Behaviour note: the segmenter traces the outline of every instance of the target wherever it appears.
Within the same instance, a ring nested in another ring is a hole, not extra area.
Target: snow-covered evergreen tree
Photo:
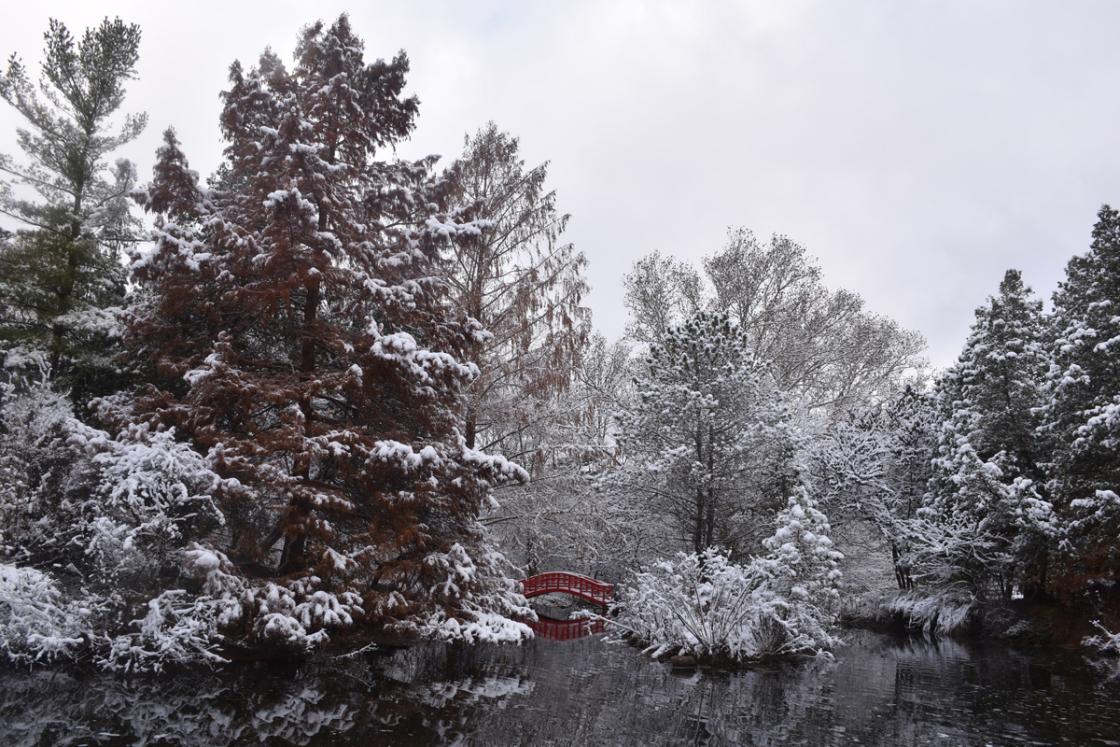
[[[1053,446],[1053,455],[1048,486],[1061,513],[1068,522],[1065,587],[1081,588],[1086,580],[1099,577],[1115,582],[1120,579],[1120,545],[1116,544],[1120,527],[1120,321],[1120,212],[1106,205],[1100,209],[1088,253],[1070,259],[1065,278],[1054,295],[1052,367],[1048,380],[1049,401],[1040,434]]]
[[[116,127],[112,119],[123,104],[126,85],[135,75],[140,37],[139,26],[108,18],[76,40],[63,23],[52,19],[45,35],[45,52],[38,86],[20,59],[13,54],[0,78],[0,96],[24,118],[28,129],[19,129],[18,142],[26,157],[24,164],[0,154],[0,212],[19,221],[23,228],[11,241],[0,245],[0,314],[0,353],[5,353],[8,367],[20,367],[38,357],[46,358],[54,375],[66,384],[76,402],[81,403],[90,395],[111,391],[117,380],[110,342],[119,336],[118,312],[124,296],[125,280],[119,249],[136,235],[137,221],[131,216],[128,195],[135,181],[135,168],[124,158],[108,164],[109,155],[138,136],[146,124],[146,115],[127,115]]]
[[[291,71],[270,51],[249,71],[234,63],[220,124],[227,143],[225,168],[211,191],[199,185],[171,134],[161,149],[153,183],[139,199],[156,217],[156,249],[132,265],[148,297],[129,327],[128,345],[154,368],[155,379],[136,407],[144,421],[175,428],[229,483],[215,495],[230,528],[200,563],[209,593],[239,602],[242,612],[224,618],[226,632],[242,639],[309,645],[323,641],[325,631],[362,624],[403,626],[429,636],[470,640],[521,638],[528,629],[507,617],[526,612],[477,518],[494,485],[526,476],[518,466],[472,449],[464,440],[462,396],[479,371],[464,355],[481,333],[477,325],[455,315],[436,267],[451,242],[478,235],[482,225],[456,220],[449,200],[455,184],[432,175],[433,159],[388,162],[375,157],[411,132],[418,107],[415,98],[403,96],[408,58],[369,62],[345,15],[329,26],[317,22],[302,33]]]
[[[765,637],[770,639],[765,648],[773,652],[814,653],[831,649],[837,642],[832,631],[839,612],[839,595],[837,584],[841,575],[839,564],[843,557],[833,546],[828,518],[819,509],[805,488],[799,486],[788,499],[787,504],[776,516],[774,533],[763,543],[769,555],[755,560],[754,565],[766,579],[764,586],[772,597],[771,602],[774,608],[767,621]]]
[[[1040,590],[1044,587],[1049,543],[1057,529],[1052,507],[1042,488],[1043,453],[1035,433],[1043,397],[1041,383],[1048,366],[1041,304],[1022,283],[1019,271],[1008,270],[997,295],[976,311],[976,320],[960,358],[938,381],[939,410],[943,419],[930,495],[922,512],[927,520],[953,529],[938,540],[926,537],[941,552],[961,552],[957,568],[973,593],[982,596],[993,583],[1006,598],[1017,588]],[[954,538],[965,544],[955,550],[943,546]],[[928,550],[921,557],[933,557]]]

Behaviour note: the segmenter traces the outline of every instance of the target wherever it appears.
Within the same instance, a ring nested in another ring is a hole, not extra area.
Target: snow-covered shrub
[[[73,450],[66,442],[68,424],[74,419],[69,400],[51,389],[47,370],[41,370],[36,378],[14,380],[0,384],[0,553],[10,558],[26,557],[38,551],[53,550],[62,542],[58,531],[71,523],[66,521],[59,526],[49,518],[57,514],[64,498],[82,484],[82,477],[76,468]]]
[[[641,641],[648,643],[647,652],[656,657],[664,654],[679,653],[707,657],[748,658],[761,653],[755,637],[761,592],[759,578],[752,567],[734,564],[719,550],[711,548],[701,553],[678,553],[675,558],[655,563],[651,569],[637,574],[633,582],[623,590],[618,623]]]
[[[770,655],[819,654],[827,651],[839,642],[831,631],[838,612],[837,564],[841,557],[830,543],[828,522],[804,490],[798,489],[778,515],[774,534],[764,543],[770,554],[743,564],[732,563],[724,553],[712,547],[700,553],[680,553],[673,559],[655,564],[652,569],[638,574],[624,592],[617,624],[648,644],[647,651],[656,656],[671,653],[740,660]]]
[[[192,555],[184,552],[189,542],[223,523],[212,496],[226,485],[211,469],[209,459],[176,440],[173,431],[153,431],[145,424],[129,425],[115,435],[77,420],[68,399],[52,389],[48,371],[42,370],[39,377],[4,384],[0,412],[0,561],[8,561],[0,591],[0,629],[6,631],[0,654],[13,661],[38,661],[62,657],[85,644],[93,644],[93,657],[113,669],[158,669],[164,662],[211,661],[219,616],[229,608],[226,599],[164,586],[168,578],[191,574]],[[65,586],[28,566],[48,563],[58,569]],[[120,627],[139,614],[130,631],[121,634]],[[137,611],[132,602],[147,599]],[[80,599],[69,589],[81,587]]]
[[[975,613],[979,610],[977,599],[966,590],[957,588],[948,587],[939,589],[924,589],[901,594],[884,602],[882,611],[891,616],[901,617],[909,628],[920,629],[927,635],[940,634],[951,634],[967,627],[971,622]]]
[[[82,647],[89,632],[87,617],[89,611],[76,604],[66,602],[56,583],[47,575],[35,569],[4,564],[0,564],[0,659],[27,664],[71,657]]]
[[[144,616],[131,622],[132,631],[114,637],[101,665],[116,672],[158,671],[170,665],[225,662],[221,648],[228,643],[250,644],[258,643],[295,651],[308,651],[328,641],[330,630],[351,627],[363,611],[359,595],[345,591],[337,593],[323,588],[323,580],[316,576],[254,583],[239,574],[229,558],[219,551],[194,543],[180,554],[184,575],[200,583],[196,589],[167,589],[148,602]]]
[[[106,669],[127,673],[145,671],[158,672],[170,664],[222,663],[227,660],[217,651],[220,640],[217,630],[217,620],[222,606],[220,600],[193,596],[181,588],[164,592],[148,602],[147,615],[133,623],[137,630],[131,633],[115,636],[110,642],[108,651],[100,663]]]
[[[933,511],[923,507],[918,518],[909,522],[909,562],[916,587],[888,601],[882,608],[887,616],[901,617],[908,627],[919,629],[928,634],[954,632],[965,628],[981,606],[986,592],[1010,565],[1010,557],[1006,545],[985,521],[976,521],[956,511]]]
[[[1099,620],[1095,620],[1092,625],[1100,632],[1083,639],[1082,645],[1107,658],[1094,658],[1091,663],[1106,676],[1111,680],[1120,679],[1120,633],[1114,633],[1103,625]]]
[[[70,441],[88,457],[96,478],[90,502],[82,513],[91,518],[82,532],[86,556],[104,573],[120,574],[156,571],[190,539],[222,523],[223,519],[212,497],[223,483],[211,469],[208,459],[175,439],[173,430],[153,431],[145,424],[128,426],[113,439],[107,433],[73,421],[70,425]]]
[[[1107,628],[1099,621],[1093,621],[1093,626],[1101,632],[1094,635],[1087,637],[1082,641],[1082,645],[1093,649],[1100,653],[1108,655],[1120,657],[1120,633],[1114,633]]]
[[[93,586],[133,585],[150,581],[188,541],[219,525],[223,519],[211,497],[226,484],[212,471],[209,459],[176,440],[173,431],[152,431],[146,424],[128,425],[116,436],[75,419],[69,400],[52,389],[47,373],[19,388],[6,384],[0,409],[0,471],[5,479],[0,488],[0,553],[32,561],[44,559],[67,566]]]

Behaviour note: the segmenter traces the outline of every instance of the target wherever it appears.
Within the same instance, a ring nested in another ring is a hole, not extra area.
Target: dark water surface
[[[364,660],[343,660],[297,669],[257,669],[232,675],[201,675],[128,680],[46,673],[0,675],[0,745],[155,744],[225,745],[232,744],[370,745],[449,744],[596,745],[600,744],[889,745],[1120,744],[1120,681],[1109,680],[1077,654],[1057,651],[1027,652],[1007,648],[900,640],[850,630],[834,661],[787,665],[739,673],[702,672],[680,673],[642,657],[636,649],[594,637],[561,641],[539,639],[522,647],[425,648]]]

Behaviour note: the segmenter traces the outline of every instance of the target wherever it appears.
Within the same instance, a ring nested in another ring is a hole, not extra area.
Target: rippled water
[[[643,657],[632,647],[604,642],[601,636],[562,641],[538,640],[521,647],[424,648],[361,661],[341,660],[299,669],[256,669],[244,673],[125,681],[45,673],[0,675],[0,745],[104,744],[483,744],[747,744],[855,744],[888,745],[931,744],[1120,744],[1120,685],[1071,652],[1021,652],[998,646],[968,647],[949,642],[900,641],[870,633],[851,632],[833,661],[778,666],[747,672],[677,672]]]

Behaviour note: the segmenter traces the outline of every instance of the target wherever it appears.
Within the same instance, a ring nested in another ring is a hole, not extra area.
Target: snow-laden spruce
[[[699,553],[679,553],[675,558],[657,563],[623,589],[617,624],[647,646],[646,651],[654,656],[683,653],[706,659],[742,661],[765,656],[825,654],[838,643],[834,630],[838,608],[839,552],[831,545],[829,522],[804,489],[797,489],[777,516],[773,535],[764,542],[768,553],[740,565],[731,561],[726,553],[712,546]]]
[[[1040,440],[1054,448],[1053,461],[1046,486],[1061,511],[1068,517],[1068,527],[1060,544],[1064,556],[1077,558],[1089,576],[1109,579],[1114,583],[1120,576],[1120,555],[1115,550],[1120,528],[1120,405],[1120,212],[1107,205],[1100,208],[1089,251],[1068,261],[1065,278],[1054,295],[1054,312],[1052,320],[1052,364],[1047,381],[1048,398],[1039,431]]]

